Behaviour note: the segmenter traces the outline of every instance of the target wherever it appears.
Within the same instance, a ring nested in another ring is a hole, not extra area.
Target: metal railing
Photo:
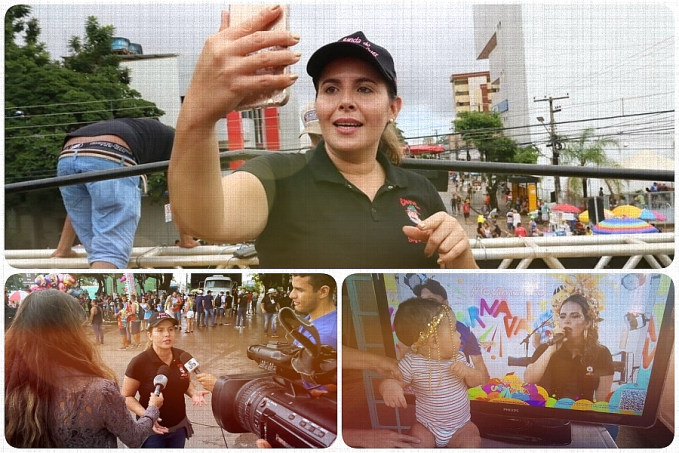
[[[607,267],[632,268],[645,266],[656,269],[669,266],[674,256],[675,246],[673,233],[655,234],[572,236],[482,239],[469,239],[473,254],[480,267],[501,269],[516,268],[523,269],[531,267],[560,269],[567,268],[599,269]],[[467,172],[563,176],[580,176],[594,178],[611,178],[654,181],[674,181],[674,170],[646,170],[613,168],[539,165],[437,160],[405,158],[402,164],[403,168]],[[239,245],[205,246],[188,249],[173,247],[137,247],[133,249],[128,268],[248,268],[259,265],[257,257],[239,258],[233,256]],[[168,161],[104,171],[4,185],[6,194],[46,189],[65,185],[166,171],[168,165]],[[43,268],[76,269],[88,268],[86,253],[83,249],[77,250],[76,258],[49,258],[53,250],[5,250],[7,263],[16,268]],[[232,160],[243,160],[270,153],[269,151],[245,150],[220,153],[222,164]]]
[[[673,233],[654,233],[656,234],[569,236],[483,239],[469,239],[473,254],[480,268],[513,269],[539,268],[562,269],[573,268],[600,269],[611,267],[629,269],[644,266],[655,269],[669,266],[673,259],[675,248]],[[233,255],[240,246],[230,245],[226,246],[202,246],[191,249],[184,249],[177,247],[135,247],[129,263],[129,268],[193,268],[244,269],[259,265],[258,257],[237,258]],[[7,250],[5,256],[11,267],[45,269],[49,268],[70,269],[88,268],[86,253],[80,247],[75,258],[50,258],[51,250]]]

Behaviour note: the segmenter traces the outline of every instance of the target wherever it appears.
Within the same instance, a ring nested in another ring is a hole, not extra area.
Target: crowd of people
[[[315,326],[324,344],[337,348],[336,285],[332,276],[324,274],[294,274],[292,278],[290,293],[271,288],[261,297],[257,292],[239,288],[235,298],[226,290],[213,297],[211,291],[183,294],[177,291],[166,294],[99,296],[91,300],[88,312],[78,299],[64,292],[52,289],[33,292],[23,300],[6,335],[6,345],[12,349],[5,359],[6,386],[5,391],[6,437],[12,446],[54,448],[77,447],[117,447],[117,439],[132,448],[182,448],[194,431],[186,412],[186,398],[195,406],[206,405],[205,397],[212,389],[216,376],[203,373],[197,375],[203,389],[197,388],[191,381],[185,352],[175,346],[180,332],[191,333],[191,328],[183,328],[182,319],[195,321],[198,327],[209,328],[230,324],[236,317],[238,330],[246,326],[237,318],[250,317],[249,327],[255,329],[260,325],[255,321],[261,312],[265,321],[262,328],[265,336],[277,338],[277,311],[284,307],[292,307]],[[110,310],[115,312],[123,344],[120,349],[143,348],[129,361],[121,388],[112,370],[102,360],[100,345],[104,342],[103,332],[104,312]],[[88,331],[90,322],[94,331],[94,342]]]
[[[263,297],[256,291],[240,288],[233,291],[222,291],[213,295],[211,290],[186,293],[173,290],[170,294],[151,292],[140,296],[123,294],[115,295],[101,294],[93,299],[83,295],[77,299],[81,307],[86,314],[94,330],[96,341],[100,344],[104,344],[103,326],[105,322],[116,322],[121,340],[120,350],[135,349],[141,347],[140,334],[149,329],[149,321],[154,314],[167,313],[177,321],[176,329],[187,334],[194,332],[196,328],[214,328],[218,326],[229,326],[235,323],[235,329],[245,329],[247,319],[256,320],[256,315],[260,310],[264,313],[265,323],[264,331],[273,338],[278,338],[274,314],[282,307],[292,307],[291,292],[270,288]]]

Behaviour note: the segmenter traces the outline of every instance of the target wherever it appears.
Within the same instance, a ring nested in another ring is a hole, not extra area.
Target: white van
[[[230,277],[218,275],[212,275],[214,276],[207,277],[201,286],[205,294],[209,289],[215,297],[217,295],[224,290],[224,293],[229,292],[233,295],[233,288],[234,282]]]

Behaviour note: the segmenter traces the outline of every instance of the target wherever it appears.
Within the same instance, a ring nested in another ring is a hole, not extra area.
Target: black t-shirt
[[[212,310],[213,308],[213,296],[210,294],[203,296],[203,306],[206,311],[208,310]]]
[[[234,298],[230,295],[227,295],[225,298],[224,308],[226,308],[227,309],[232,307],[233,299]]]
[[[276,313],[276,307],[277,303],[275,300],[271,299],[269,295],[265,295],[261,302],[263,306],[266,313]]]
[[[235,307],[238,311],[238,309],[242,310],[247,309],[249,298],[247,294],[243,294],[238,297],[237,302],[237,306]]]
[[[288,307],[292,308],[292,300],[287,295],[283,295],[285,296],[279,298],[278,303],[279,303],[279,307],[282,308]]]
[[[135,156],[138,164],[150,163],[169,160],[172,149],[174,137],[174,129],[154,119],[146,118],[119,118],[90,124],[68,134],[63,143],[74,137],[92,137],[102,135],[114,135],[119,137],[127,143],[131,151]]]
[[[190,384],[190,376],[180,359],[183,350],[172,348],[173,360],[169,366],[170,370],[167,386],[162,391],[164,401],[160,410],[161,426],[168,427],[174,426],[181,422],[186,416],[186,404],[184,396]],[[149,348],[131,360],[124,375],[141,382],[138,390],[140,404],[147,409],[149,402],[149,396],[155,389],[153,382],[161,366],[166,364],[162,362],[153,349]]]
[[[250,160],[239,169],[253,174],[262,182],[267,195],[269,211],[268,224],[255,242],[261,268],[438,268],[436,255],[428,259],[424,253],[425,242],[410,240],[402,231],[403,225],[413,226],[437,212],[445,211],[445,207],[433,184],[421,175],[392,165],[382,153],[378,153],[377,160],[386,171],[386,182],[379,190],[372,201],[343,177],[329,158],[322,142],[318,147],[304,154],[281,154],[275,153]]]
[[[607,347],[599,344],[596,348],[596,354],[590,363],[581,363],[581,356],[577,354],[574,358],[566,347],[562,347],[552,355],[545,371],[538,384],[547,390],[548,394],[556,399],[569,398],[574,400],[585,399],[591,401],[599,384],[599,377],[614,375],[613,363],[611,354]],[[538,358],[547,348],[547,344],[540,344],[533,355]]]

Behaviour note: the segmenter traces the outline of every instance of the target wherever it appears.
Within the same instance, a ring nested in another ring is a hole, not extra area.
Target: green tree
[[[611,167],[618,165],[606,156],[606,148],[610,146],[619,146],[618,141],[614,139],[602,137],[596,137],[594,129],[588,128],[583,131],[580,136],[575,139],[568,141],[566,146],[561,152],[561,162],[568,164],[573,163],[581,167],[590,166],[604,166]],[[574,190],[580,182],[581,184],[583,198],[588,198],[587,184],[588,178],[581,178],[571,177],[568,184],[569,190]],[[620,181],[616,180],[605,180],[610,192],[615,193],[620,191]]]
[[[25,287],[22,278],[20,274],[14,274],[9,276],[5,284],[6,290],[9,291],[23,290]]]
[[[253,274],[253,280],[264,287],[264,292],[270,288],[285,288],[289,287],[291,279],[290,274]]]
[[[536,164],[539,150],[533,146],[520,149],[514,140],[503,136],[502,131],[503,127],[501,117],[497,112],[471,112],[463,112],[454,122],[455,129],[468,144],[477,148],[481,156],[481,160],[487,162],[526,163]],[[504,175],[488,173],[484,175],[488,185],[488,190],[491,200],[491,208],[498,208],[497,193],[500,182],[507,180]]]
[[[30,6],[16,5],[9,9],[5,17],[5,168],[6,182],[38,179],[55,175],[58,156],[66,133],[93,122],[120,117],[158,117],[164,113],[153,104],[142,99],[139,93],[129,87],[129,72],[119,66],[119,58],[110,52],[113,26],[100,26],[94,16],[87,19],[84,39],[73,37],[70,42],[70,55],[62,62],[51,60],[44,44],[39,41],[40,29],[37,19],[30,17]],[[53,190],[50,198],[43,192],[38,196],[43,201],[54,202],[58,192]]]

